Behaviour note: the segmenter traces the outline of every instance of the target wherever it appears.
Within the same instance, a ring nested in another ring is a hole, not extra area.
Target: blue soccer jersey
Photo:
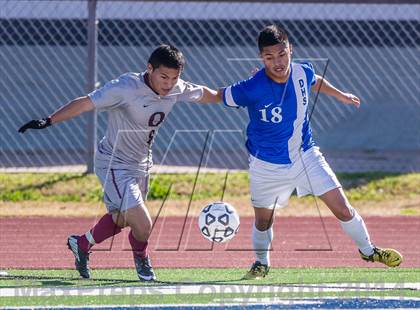
[[[276,83],[266,75],[264,68],[259,71],[249,79],[238,82],[226,88],[223,95],[224,104],[230,107],[247,107],[250,121],[247,128],[247,139],[246,146],[250,154],[264,161],[277,164],[289,164],[296,161],[299,155],[299,149],[305,151],[314,145],[307,112],[310,89],[316,81],[314,69],[310,63],[292,63],[290,77],[286,83]]]

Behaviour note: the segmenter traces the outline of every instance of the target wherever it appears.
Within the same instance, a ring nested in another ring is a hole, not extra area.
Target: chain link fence
[[[143,72],[150,52],[160,43],[172,43],[182,50],[188,61],[182,78],[214,88],[224,86],[249,76],[254,67],[260,66],[256,44],[257,33],[267,24],[276,23],[285,27],[290,34],[295,60],[311,60],[317,72],[341,89],[353,92],[361,98],[363,106],[360,110],[340,104],[335,100],[322,95],[318,97],[311,120],[315,138],[333,167],[339,171],[394,171],[403,172],[420,170],[420,118],[418,49],[420,45],[419,30],[420,5],[411,4],[335,4],[252,2],[194,2],[102,1],[97,2],[98,35],[97,60],[99,85],[128,71]],[[82,116],[42,131],[19,135],[16,129],[28,120],[46,116],[63,104],[87,91],[87,32],[88,1],[22,1],[2,0],[0,14],[0,52],[1,66],[0,89],[0,114],[2,119],[0,137],[0,169],[7,171],[32,167],[61,167],[65,171],[76,165],[84,169],[87,159],[87,117]],[[160,130],[153,147],[155,164],[193,166],[202,162],[205,166],[226,169],[247,169],[247,157],[244,132],[248,118],[246,110],[227,109],[221,105],[200,105],[188,103],[178,103]],[[98,118],[98,138],[103,136],[107,117],[101,113]]]

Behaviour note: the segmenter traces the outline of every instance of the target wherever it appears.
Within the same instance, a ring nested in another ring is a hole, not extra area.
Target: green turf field
[[[13,288],[19,292],[20,297],[0,297],[0,304],[6,306],[41,305],[88,305],[111,304],[154,304],[228,302],[234,298],[267,298],[282,297],[286,298],[301,297],[342,296],[357,297],[379,296],[408,297],[420,297],[420,290],[404,289],[404,283],[418,282],[420,275],[420,268],[398,268],[394,269],[376,268],[332,268],[324,269],[318,268],[302,269],[295,268],[291,269],[271,269],[269,277],[262,280],[244,281],[240,280],[246,270],[242,269],[156,269],[159,282],[155,283],[143,283],[138,281],[133,269],[93,270],[91,280],[79,280],[74,270],[8,270],[9,275],[14,276],[29,277],[25,279],[0,279],[0,290],[6,288]],[[151,289],[158,286],[172,286],[177,284],[200,284],[203,288],[203,294],[173,294],[151,293],[146,296],[131,294],[123,296],[124,287],[141,287]],[[115,288],[116,296],[52,296],[48,288],[107,288],[111,287]],[[302,289],[311,284],[326,284],[334,287],[334,283],[350,283],[356,290],[344,292],[335,292],[321,291]],[[247,284],[274,288],[269,292],[258,292],[246,290],[236,291],[229,286]],[[397,283],[391,288],[384,289],[360,290],[356,288],[369,283],[376,283],[380,288],[383,283]],[[212,291],[211,285],[226,285],[223,292]],[[34,295],[28,287],[44,289],[39,291],[38,296]],[[293,291],[288,289],[289,284],[298,287]],[[29,279],[32,277],[39,277],[39,279]]]
[[[241,280],[247,269],[233,269],[229,268],[223,269],[174,269],[158,268],[155,271],[160,282],[176,282],[244,284],[267,284],[271,285],[278,284],[314,283],[365,282],[373,283],[390,282],[417,282],[420,278],[420,268],[307,268],[303,269],[297,268],[272,268],[268,277],[261,280],[245,281]],[[134,269],[93,269],[91,280],[79,280],[77,272],[73,270],[8,270],[9,275],[52,278],[49,280],[36,281],[24,280],[15,281],[0,279],[0,288],[4,287],[15,286],[36,286],[40,287],[51,286],[64,286],[133,285],[150,285],[149,283],[139,282]],[[128,281],[124,284],[120,281]]]

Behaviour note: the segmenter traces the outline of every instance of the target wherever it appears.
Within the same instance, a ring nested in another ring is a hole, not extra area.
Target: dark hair
[[[289,42],[288,35],[285,29],[281,28],[280,26],[274,25],[269,25],[264,28],[264,29],[260,31],[258,38],[258,48],[261,53],[264,47],[275,45],[278,44],[286,44]]]
[[[161,65],[169,68],[178,69],[182,70],[185,64],[185,59],[181,51],[174,46],[165,44],[162,44],[153,51],[149,58],[148,62],[152,65],[153,69],[157,69]]]

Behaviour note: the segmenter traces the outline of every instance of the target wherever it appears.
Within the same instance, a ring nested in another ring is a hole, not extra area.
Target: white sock
[[[374,247],[370,241],[370,237],[365,224],[362,218],[355,209],[352,209],[354,215],[351,220],[346,222],[340,221],[341,225],[343,229],[353,240],[356,244],[360,251],[365,255],[369,255],[373,254],[373,249]]]
[[[255,226],[255,224],[253,225],[252,236],[253,248],[256,256],[256,260],[265,265],[270,266],[270,260],[269,251],[270,247],[273,237],[273,229],[271,226],[268,230],[262,231],[258,230]]]

